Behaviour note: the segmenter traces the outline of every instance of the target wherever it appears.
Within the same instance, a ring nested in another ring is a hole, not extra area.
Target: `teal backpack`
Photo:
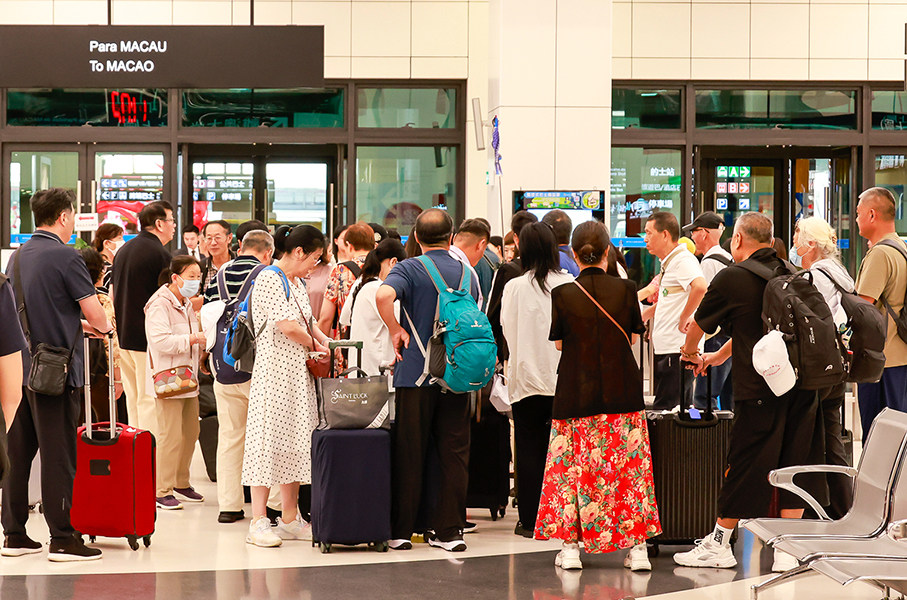
[[[496,363],[497,349],[487,316],[479,309],[475,300],[470,293],[471,277],[466,265],[462,265],[462,276],[458,289],[452,289],[445,281],[431,258],[423,255],[417,259],[424,266],[438,293],[438,301],[434,321],[433,334],[427,345],[423,344],[409,315],[404,311],[414,338],[421,353],[425,358],[425,369],[415,385],[420,386],[426,379],[453,393],[463,393],[481,389],[491,380]]]

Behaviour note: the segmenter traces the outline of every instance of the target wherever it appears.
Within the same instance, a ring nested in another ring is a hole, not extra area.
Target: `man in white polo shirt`
[[[688,406],[692,399],[692,387],[693,377],[682,377],[680,362],[680,348],[685,340],[685,334],[692,320],[693,315],[708,287],[698,260],[683,245],[679,245],[680,227],[675,216],[668,212],[656,212],[648,217],[645,227],[645,241],[648,251],[659,258],[661,262],[660,281],[658,285],[658,300],[655,306],[652,333],[652,341],[655,357],[654,373],[655,383],[655,396],[654,409],[659,410],[671,410],[683,399],[684,406]],[[653,282],[639,292],[640,299],[651,295],[656,289]]]
[[[717,273],[733,263],[733,257],[720,246],[719,242],[725,227],[723,219],[718,213],[706,211],[696,217],[693,222],[683,228],[684,234],[690,237],[695,244],[698,253],[702,255],[701,266],[704,277],[709,286]],[[730,371],[733,359],[728,359],[725,363],[711,367],[711,390],[707,389],[708,385],[707,376],[701,375],[696,378],[694,398],[694,406],[699,409],[706,408],[706,398],[710,397],[713,407],[718,408],[718,399],[720,395],[720,408],[733,409]],[[731,338],[720,331],[714,335],[706,337],[704,348],[706,352],[715,352]]]

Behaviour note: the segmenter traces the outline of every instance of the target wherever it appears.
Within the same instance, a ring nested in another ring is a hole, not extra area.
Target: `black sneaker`
[[[271,508],[266,506],[266,514],[271,522],[273,527],[277,527],[277,519],[282,516],[282,512]]]
[[[522,523],[518,522],[517,523],[514,530],[514,534],[527,538],[531,539],[535,536],[533,530],[527,529],[523,527]]]
[[[67,562],[96,560],[102,558],[102,553],[99,549],[87,547],[83,542],[80,536],[72,536],[74,537],[59,539],[52,539],[49,547],[48,559],[53,562]]]
[[[463,531],[464,534],[468,533],[472,533],[476,531],[478,526],[474,523],[466,521],[464,526]]]
[[[3,545],[0,549],[0,555],[8,557],[16,557],[31,554],[40,553],[43,548],[42,544],[33,540],[24,534],[14,534],[5,536]]]
[[[233,523],[240,520],[244,519],[244,513],[243,509],[238,511],[222,511],[219,513],[218,520],[219,523]]]
[[[441,548],[450,552],[459,552],[467,550],[467,546],[463,539],[455,539],[447,541],[443,541],[438,538],[436,534],[429,534],[427,538],[429,546]]]

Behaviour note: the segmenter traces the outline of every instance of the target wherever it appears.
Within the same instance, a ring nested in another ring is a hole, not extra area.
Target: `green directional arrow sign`
[[[741,166],[743,167],[739,167],[739,177],[744,178],[746,178],[750,177],[751,172],[751,168],[749,167]]]

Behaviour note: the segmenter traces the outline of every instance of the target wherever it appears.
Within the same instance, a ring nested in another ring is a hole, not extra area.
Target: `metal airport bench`
[[[792,554],[803,564],[799,567],[752,586],[752,598],[757,598],[760,592],[813,570],[813,564],[820,559],[833,563],[839,557],[847,560],[868,557],[889,557],[896,561],[905,560],[901,567],[907,577],[907,542],[898,542],[885,531],[890,524],[907,518],[907,413],[885,409],[874,421],[857,470],[821,465],[794,467],[772,471],[771,482],[804,498],[824,520],[786,519],[753,519],[740,522],[742,526],[773,547]],[[795,474],[811,472],[841,472],[854,475],[854,494],[852,509],[840,520],[830,520],[815,500],[792,482]]]

